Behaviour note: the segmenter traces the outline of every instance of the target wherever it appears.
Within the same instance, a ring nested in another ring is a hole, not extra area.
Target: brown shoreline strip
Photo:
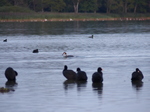
[[[135,18],[131,17],[127,17],[125,18],[104,18],[90,19],[70,19],[72,18],[68,19],[8,19],[0,20],[0,22],[41,22],[56,21],[141,21],[150,20],[150,17],[145,17]]]

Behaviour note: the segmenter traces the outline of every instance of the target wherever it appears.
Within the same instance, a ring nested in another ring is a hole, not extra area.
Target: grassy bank
[[[47,21],[96,21],[113,20],[150,20],[150,14],[135,14],[131,13],[125,14],[108,14],[102,13],[104,14],[100,13],[77,13],[79,14],[71,13],[40,13],[30,12],[26,13],[18,12],[14,13],[13,11],[13,13],[9,12],[10,13],[4,12],[0,12],[0,22],[17,22],[34,21],[44,21],[42,22]]]

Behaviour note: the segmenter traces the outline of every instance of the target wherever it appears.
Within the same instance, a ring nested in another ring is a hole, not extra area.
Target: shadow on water
[[[11,91],[15,91],[16,88],[18,84],[16,81],[6,81],[5,86],[7,88],[11,90]]]
[[[93,91],[96,91],[97,92],[99,96],[101,96],[103,92],[103,83],[92,83]]]
[[[132,85],[133,88],[138,91],[142,89],[141,88],[143,87],[143,82],[141,81],[131,81]]]

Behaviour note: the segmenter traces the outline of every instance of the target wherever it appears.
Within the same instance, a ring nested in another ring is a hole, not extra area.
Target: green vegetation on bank
[[[56,12],[58,13],[44,12],[35,12],[27,8],[16,6],[2,6],[4,7],[0,7],[0,21],[7,20],[5,21],[14,20],[12,21],[21,20],[27,20],[25,21],[38,20],[36,21],[43,19],[41,20],[47,19],[45,20],[50,20],[54,19],[56,21],[68,19],[69,20],[83,20],[85,19],[90,20],[104,19],[119,18],[149,18],[150,20],[150,13],[62,13]]]
[[[35,12],[29,9],[29,8],[17,6],[2,6],[4,7],[0,7],[0,12],[4,12],[2,13],[7,12],[24,12],[28,13]]]
[[[0,13],[0,20],[13,20],[20,19],[18,20],[29,19],[100,19],[105,18],[103,19],[109,18],[107,19],[112,18],[128,18],[126,17],[135,18],[140,18],[144,17],[142,18],[150,17],[150,14],[146,13],[148,14],[129,14],[131,13],[125,14],[114,14],[110,13],[112,14],[98,13],[80,13],[76,14],[72,13],[39,13],[32,12],[28,13]]]

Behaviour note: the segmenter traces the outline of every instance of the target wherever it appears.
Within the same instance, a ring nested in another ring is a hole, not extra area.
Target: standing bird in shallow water
[[[64,51],[62,55],[66,58],[69,57],[75,57],[72,55],[67,55],[66,51],[65,53]]]
[[[87,81],[88,77],[87,78],[86,72],[80,70],[82,69],[78,68],[77,69],[77,79],[76,77],[77,81]]]
[[[92,82],[95,83],[99,83],[103,82],[103,77],[102,68],[100,66],[97,70],[97,72],[93,73],[92,78]]]
[[[15,81],[16,80],[16,76],[19,74],[14,70],[12,69],[14,68],[8,67],[5,71],[5,77],[6,77],[8,81]]]
[[[72,70],[68,70],[67,64],[66,66],[65,64],[64,68],[63,72],[62,72],[64,76],[64,78],[65,76],[67,80],[76,80],[76,73]]]
[[[142,80],[144,77],[142,73],[139,69],[140,68],[136,68],[136,72],[135,70],[132,74],[131,80],[134,81],[142,81]]]

